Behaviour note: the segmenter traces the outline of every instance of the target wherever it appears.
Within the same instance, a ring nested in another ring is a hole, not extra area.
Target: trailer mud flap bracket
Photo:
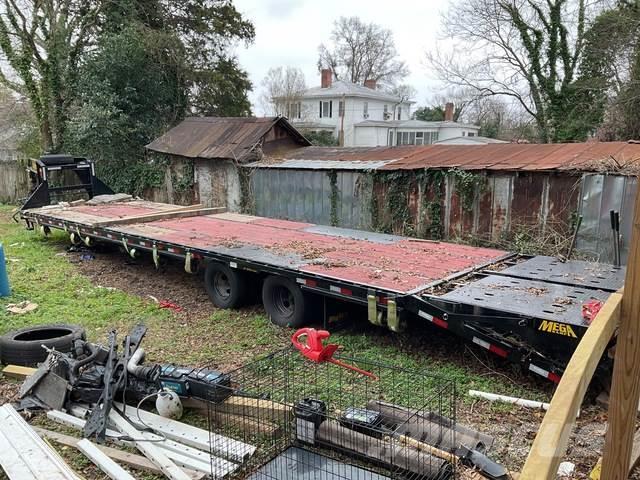
[[[370,323],[376,326],[382,326],[382,320],[383,312],[377,310],[377,298],[374,292],[370,290],[367,295],[368,315],[368,319]]]
[[[399,315],[398,316],[396,301],[388,298],[387,305],[387,325],[390,330],[397,333],[402,331],[402,327],[401,327]]]

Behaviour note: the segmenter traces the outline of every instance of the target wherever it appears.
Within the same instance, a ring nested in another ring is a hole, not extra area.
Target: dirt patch
[[[72,264],[75,264],[79,272],[89,278],[97,285],[107,288],[116,288],[152,301],[166,301],[174,304],[181,308],[181,314],[187,319],[195,319],[207,317],[215,311],[215,307],[211,303],[204,288],[202,274],[189,274],[184,271],[182,264],[161,258],[159,269],[155,268],[152,258],[148,255],[142,255],[139,259],[133,260],[117,250],[101,249],[92,251],[90,256],[83,250],[64,253]]]

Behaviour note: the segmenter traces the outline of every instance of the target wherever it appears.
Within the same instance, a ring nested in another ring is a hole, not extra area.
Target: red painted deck
[[[330,234],[315,233],[308,231],[313,225],[302,223],[238,215],[223,214],[163,220],[112,228],[119,231],[194,248],[208,249],[214,251],[224,249],[224,253],[230,253],[239,258],[245,258],[248,253],[254,261],[262,256],[267,264],[277,257],[278,264],[340,280],[405,293],[458,272],[495,260],[507,254],[503,251],[439,242],[424,241],[401,238],[390,243],[383,243],[374,239],[356,239]],[[370,236],[379,237],[376,233]]]

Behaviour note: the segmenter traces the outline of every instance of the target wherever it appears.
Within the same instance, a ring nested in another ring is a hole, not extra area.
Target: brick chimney
[[[332,84],[332,70],[330,69],[322,69],[321,72],[321,88],[330,88]]]
[[[454,104],[450,102],[449,102],[445,104],[444,121],[447,121],[452,122],[454,119]]]
[[[377,89],[376,88],[376,80],[374,79],[365,79],[364,84],[364,86],[373,90]]]

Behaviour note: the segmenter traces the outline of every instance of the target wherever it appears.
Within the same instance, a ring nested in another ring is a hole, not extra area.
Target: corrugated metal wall
[[[330,178],[327,171],[265,168],[254,170],[251,174],[253,193],[255,199],[256,215],[277,218],[331,225],[331,200],[332,192]],[[353,171],[337,171],[336,176],[337,193],[336,206],[337,226],[360,229],[371,228],[371,195],[366,175]]]
[[[580,212],[584,218],[578,237],[576,249],[606,261],[612,261],[609,219],[609,210],[613,209],[621,211],[621,232],[623,239],[622,259],[625,263],[631,230],[631,218],[637,178],[611,175],[586,175],[582,177],[567,173],[521,172],[478,173],[485,176],[484,186],[477,192],[470,208],[462,197],[454,176],[446,175],[442,193],[433,185],[422,184],[409,173],[399,181],[404,182],[409,215],[408,224],[400,225],[391,221],[386,201],[389,184],[381,175],[374,178],[371,173],[354,171],[336,171],[338,193],[336,211],[339,226],[366,230],[372,228],[372,195],[375,195],[378,215],[378,225],[390,225],[395,234],[411,234],[427,238],[432,237],[438,232],[433,223],[440,223],[443,239],[459,240],[482,239],[498,243],[516,232],[538,232],[542,238],[569,238],[573,216]],[[329,225],[331,221],[331,180],[326,170],[309,170],[265,168],[253,171],[252,180],[257,215]],[[428,204],[440,204],[440,218],[432,221]]]
[[[637,189],[637,177],[631,177],[615,175],[594,175],[583,176],[579,211],[583,218],[582,225],[577,239],[576,248],[581,251],[607,262],[613,262],[613,236],[610,221],[610,210],[620,211],[621,255],[622,264],[626,264],[632,228],[634,202]]]

